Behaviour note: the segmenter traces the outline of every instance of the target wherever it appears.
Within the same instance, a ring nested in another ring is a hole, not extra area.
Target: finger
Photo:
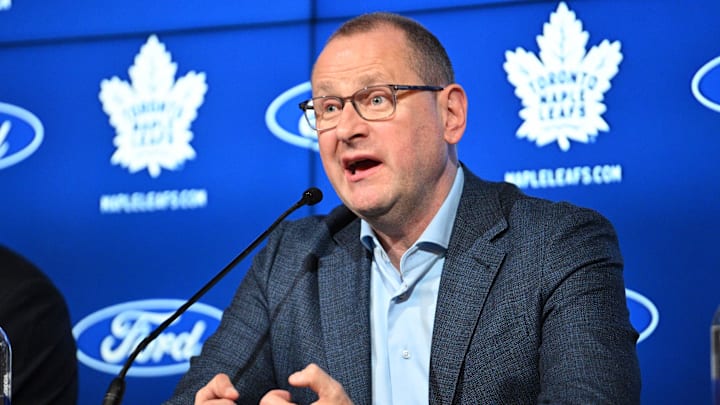
[[[263,398],[260,400],[259,405],[282,405],[291,404],[291,395],[288,391],[279,389],[268,391]]]
[[[239,394],[232,384],[229,377],[225,374],[218,374],[205,386],[198,391],[195,398],[195,405],[202,404],[208,401],[220,399],[225,399],[231,401],[226,403],[231,403],[239,398]]]
[[[318,394],[319,397],[332,396],[337,395],[344,391],[339,383],[331,377],[323,370],[315,364],[311,363],[302,370],[295,373],[289,376],[288,380],[291,385],[298,387],[306,387],[311,389]]]

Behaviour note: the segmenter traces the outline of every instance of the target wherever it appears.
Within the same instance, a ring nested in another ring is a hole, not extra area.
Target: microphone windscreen
[[[307,205],[311,206],[317,204],[322,200],[323,196],[321,190],[315,187],[311,187],[306,190],[303,194],[303,199]]]

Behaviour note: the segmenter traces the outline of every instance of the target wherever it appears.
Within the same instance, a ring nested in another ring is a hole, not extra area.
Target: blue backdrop
[[[370,1],[358,2],[277,0],[271,3],[128,0],[124,2],[1,0],[0,13],[0,242],[30,258],[54,280],[69,302],[80,362],[80,404],[100,403],[107,386],[137,340],[231,260],[311,185],[320,187],[327,197],[319,206],[302,209],[292,217],[328,211],[339,202],[322,172],[314,136],[303,123],[297,103],[308,96],[311,64],[328,35],[341,21],[365,11],[390,10],[418,19],[441,38],[455,64],[457,80],[466,88],[470,101],[470,126],[460,146],[460,159],[485,179],[512,181],[534,195],[595,208],[608,217],[618,230],[626,263],[625,276],[632,322],[642,334],[639,346],[644,403],[710,403],[709,323],[720,300],[719,208],[720,62],[720,3],[715,0],[683,2],[669,0],[485,1]],[[191,356],[213,330],[249,264],[247,260],[176,323],[131,367],[124,404],[157,403],[168,397]]]

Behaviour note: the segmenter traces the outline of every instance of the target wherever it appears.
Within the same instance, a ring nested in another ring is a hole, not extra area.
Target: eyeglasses
[[[394,114],[397,104],[397,91],[402,90],[425,91],[441,91],[445,87],[438,86],[416,85],[402,85],[388,84],[369,86],[361,89],[348,97],[326,96],[316,97],[302,102],[298,105],[304,112],[305,117],[310,127],[315,130],[328,130],[336,127],[339,122],[344,106],[349,100],[361,118],[369,121],[376,121],[389,118]]]

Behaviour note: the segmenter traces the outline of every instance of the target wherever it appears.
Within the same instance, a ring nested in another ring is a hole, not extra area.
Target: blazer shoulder
[[[487,221],[486,226],[501,222],[511,229],[545,229],[560,228],[588,222],[612,229],[612,225],[606,217],[594,209],[584,207],[565,201],[556,201],[529,195],[524,192],[515,185],[507,182],[494,182],[481,179],[465,168],[466,181],[459,213],[462,217],[477,218]]]

